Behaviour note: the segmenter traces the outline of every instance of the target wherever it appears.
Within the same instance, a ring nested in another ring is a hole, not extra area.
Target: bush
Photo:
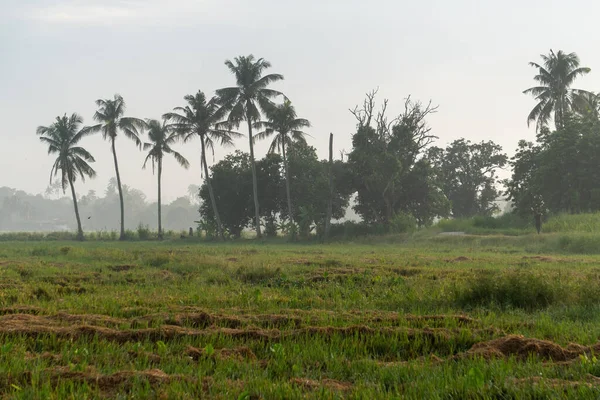
[[[527,233],[531,233],[533,228],[532,221],[525,219],[514,213],[507,213],[497,217],[489,216],[476,216],[471,218],[441,219],[436,226],[444,232],[464,232],[468,234],[494,234],[517,235]]]
[[[585,214],[560,214],[553,216],[543,225],[542,230],[544,232],[571,232],[592,233],[600,231],[600,213],[589,213]]]
[[[351,239],[364,236],[373,235],[382,235],[386,233],[386,230],[384,226],[379,224],[371,225],[361,222],[347,221],[343,223],[332,223],[330,229],[330,238],[344,239]]]
[[[600,254],[600,235],[596,234],[580,233],[573,234],[564,234],[559,236],[555,247],[562,252],[580,254]],[[554,250],[553,248],[548,250]]]
[[[139,240],[149,240],[151,235],[151,232],[148,225],[144,225],[140,223],[137,228],[137,233]]]
[[[160,254],[156,254],[144,260],[147,265],[152,267],[159,268],[164,266],[170,262],[170,258],[168,255]]]
[[[414,232],[417,227],[417,221],[412,215],[404,213],[398,213],[390,220],[390,230],[389,228],[390,233],[407,233]]]
[[[493,273],[485,271],[486,273],[464,287],[455,291],[454,295],[456,303],[462,307],[482,306],[486,307],[495,306],[503,308],[520,308],[529,310],[542,309],[556,302],[564,296],[563,288],[547,276],[537,274],[527,271],[512,270],[502,273]]]
[[[131,230],[125,230],[124,235],[124,240],[126,240],[131,241],[136,240],[137,236],[135,232]]]

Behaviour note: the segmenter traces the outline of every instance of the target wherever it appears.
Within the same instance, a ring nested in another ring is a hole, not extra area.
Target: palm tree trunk
[[[333,196],[334,192],[333,187],[333,134],[330,132],[329,149],[329,195],[327,211],[325,225],[325,240],[328,241],[329,237],[331,225],[331,221],[333,208]]]
[[[76,195],[73,183],[71,176],[69,176],[69,182],[73,199],[74,209],[75,212],[78,229],[77,238],[78,240],[83,241],[84,237],[81,222]]]
[[[124,202],[121,182],[115,145],[115,140],[113,137],[111,140],[111,144],[114,162],[117,182],[120,204],[120,236],[119,240],[125,240],[124,217]]]
[[[259,207],[257,178],[255,161],[254,154],[253,141],[252,128],[252,124],[250,116],[247,116],[246,120],[247,119],[249,135],[250,157],[252,173],[253,181],[253,191],[255,210],[255,226],[257,238],[261,238],[262,236],[261,232]]]
[[[294,221],[294,217],[291,197],[290,184],[289,171],[286,152],[285,145],[285,138],[282,144],[282,154],[284,166],[285,179],[286,187],[286,192],[288,207],[288,214],[290,221],[291,225]]]
[[[204,137],[201,137],[201,160],[202,168],[204,169],[205,179],[208,187],[211,204],[217,225],[217,234],[219,238],[224,239],[224,235],[220,217],[219,215],[217,206],[208,170],[206,159],[205,148],[205,144]]]
[[[162,230],[161,206],[161,186],[162,164],[162,158],[159,158],[158,161],[158,239],[161,240],[163,239]]]

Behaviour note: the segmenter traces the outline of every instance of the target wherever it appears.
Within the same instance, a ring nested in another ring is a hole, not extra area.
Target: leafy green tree
[[[241,236],[242,231],[252,219],[251,212],[252,190],[252,174],[249,155],[238,150],[234,153],[229,155],[211,167],[212,174],[211,178],[214,196],[220,207],[222,214],[221,220],[223,227],[232,237],[237,238]],[[214,210],[210,205],[210,195],[208,189],[208,183],[206,180],[200,189],[200,197],[201,201],[200,210],[201,220],[208,225],[215,220]]]
[[[286,195],[289,216],[293,216],[292,199],[290,193],[290,184],[288,163],[286,149],[293,142],[297,142],[306,143],[305,134],[301,129],[310,127],[310,123],[307,119],[298,118],[294,107],[290,101],[286,99],[283,104],[277,106],[267,112],[268,121],[255,123],[255,128],[264,130],[256,134],[255,138],[260,139],[266,139],[275,135],[269,149],[270,154],[276,151],[281,152],[283,160],[285,177]]]
[[[289,142],[289,176],[291,197],[294,198],[298,207],[294,208],[294,215],[286,217],[300,227],[300,235],[305,238],[309,236],[312,228],[316,226],[319,234],[323,232],[330,197],[329,182],[329,165],[327,160],[319,160],[315,148],[302,141]],[[337,220],[343,217],[354,189],[351,185],[350,173],[346,164],[338,160],[333,163],[334,189],[332,207],[332,217]],[[287,213],[286,209],[282,206],[282,213]]]
[[[497,180],[496,170],[505,166],[508,160],[506,155],[502,153],[502,147],[491,141],[483,141],[479,143],[472,143],[468,140],[457,139],[444,149],[433,147],[428,150],[427,157],[433,166],[440,181],[443,192],[452,204],[452,216],[457,217],[471,217],[477,215],[489,216],[499,209],[495,203],[501,193],[497,188]]]
[[[101,131],[102,135],[105,140],[110,140],[119,195],[120,211],[120,240],[125,240],[125,218],[123,192],[121,181],[115,144],[118,132],[121,131],[128,138],[134,141],[138,147],[141,147],[142,143],[139,137],[140,133],[146,126],[143,120],[136,118],[123,116],[126,108],[125,102],[122,96],[115,94],[113,99],[100,99],[96,101],[98,109],[94,115],[94,120],[101,123],[91,128],[94,131]]]
[[[515,156],[509,161],[512,168],[512,177],[505,182],[507,193],[514,206],[516,212],[524,216],[530,215],[537,202],[543,202],[545,208],[552,213],[566,212],[570,213],[593,212],[600,210],[600,140],[600,122],[596,120],[575,118],[568,118],[563,127],[555,131],[544,129],[538,134],[535,142],[520,141]]]
[[[542,127],[546,127],[553,113],[554,115],[554,122],[557,129],[561,128],[566,119],[571,112],[577,112],[581,110],[581,96],[589,93],[584,90],[570,88],[577,77],[588,74],[592,69],[585,67],[580,67],[579,57],[574,53],[555,52],[551,49],[549,55],[541,55],[542,65],[531,61],[529,65],[537,69],[537,74],[533,78],[539,85],[527,89],[522,93],[531,95],[536,99],[537,103],[530,113],[527,120],[528,124],[537,120],[537,130],[540,131]]]
[[[189,161],[178,152],[172,149],[172,145],[180,138],[173,125],[169,125],[165,119],[162,123],[156,120],[147,120],[149,142],[143,145],[143,150],[148,152],[143,165],[144,169],[148,161],[151,161],[153,173],[157,165],[158,191],[158,236],[160,240],[163,237],[161,211],[161,179],[162,175],[163,159],[165,155],[172,155],[179,164],[186,169],[189,168]]]
[[[278,219],[284,208],[284,180],[281,173],[282,157],[274,153],[267,153],[264,158],[257,160],[256,165],[259,197],[261,216],[265,222],[265,233],[267,237],[277,237]]]
[[[184,99],[188,104],[184,107],[178,107],[173,110],[176,112],[166,113],[163,117],[173,122],[172,125],[186,142],[196,137],[200,138],[201,146],[201,168],[203,169],[207,185],[213,215],[215,219],[217,227],[217,235],[222,238],[223,236],[223,229],[221,220],[214,194],[208,169],[206,158],[206,153],[208,149],[214,154],[214,144],[218,143],[224,146],[233,146],[233,139],[241,136],[240,134],[232,131],[229,126],[220,122],[226,113],[226,111],[219,103],[218,98],[214,97],[207,101],[205,94],[200,90],[194,96],[190,95],[185,96]]]
[[[91,178],[95,177],[96,171],[88,164],[95,161],[92,155],[85,149],[78,145],[82,138],[92,133],[91,129],[87,127],[80,128],[84,120],[75,113],[70,116],[57,117],[55,122],[47,127],[41,126],[37,128],[37,134],[40,135],[40,140],[48,146],[48,154],[56,154],[57,156],[50,173],[50,182],[52,182],[52,178],[58,175],[60,170],[61,187],[65,192],[67,184],[70,186],[77,223],[77,227],[78,231],[77,236],[79,240],[84,240],[83,231],[81,223],[74,184],[78,176],[84,181],[86,176]]]
[[[252,175],[256,236],[261,237],[259,200],[254,150],[253,124],[261,120],[261,113],[273,108],[272,99],[283,94],[275,90],[267,88],[270,84],[285,79],[279,74],[268,74],[263,76],[263,72],[272,66],[269,62],[261,58],[256,60],[253,55],[236,57],[233,61],[226,59],[225,64],[234,75],[236,79],[237,87],[229,87],[217,90],[217,94],[223,102],[224,106],[229,112],[228,121],[237,126],[243,121],[247,121]]]
[[[427,159],[422,158],[416,162],[411,170],[402,180],[402,196],[399,202],[401,205],[400,210],[403,214],[413,216],[418,226],[430,226],[434,221],[436,217],[446,217],[450,215],[451,204],[442,189],[441,184],[435,170]]]
[[[595,93],[591,92],[582,93],[579,97],[578,105],[579,113],[582,119],[590,119],[593,121],[598,121],[600,118],[600,94]]]
[[[426,105],[406,99],[403,112],[396,118],[389,120],[386,115],[387,101],[385,99],[381,112],[375,113],[375,104],[376,90],[367,95],[362,107],[351,110],[358,122],[357,131],[352,138],[353,148],[348,157],[348,165],[353,177],[353,184],[357,192],[357,203],[353,208],[368,224],[379,223],[388,227],[395,214],[406,211],[412,199],[407,182],[415,177],[411,175],[418,160],[435,138],[426,122],[427,117],[436,111],[436,107],[432,107],[430,103]]]

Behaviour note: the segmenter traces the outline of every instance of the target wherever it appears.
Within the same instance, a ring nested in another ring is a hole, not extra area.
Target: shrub
[[[503,308],[519,308],[531,310],[544,308],[556,302],[563,297],[563,288],[556,283],[551,281],[548,276],[539,275],[529,271],[512,270],[504,273],[485,273],[472,282],[468,283],[465,287],[456,290],[454,294],[457,304],[464,307],[482,306],[486,307],[495,306]]]
[[[124,240],[126,240],[131,241],[136,240],[137,236],[135,232],[131,230],[125,230],[124,235]]]
[[[151,232],[148,225],[144,225],[140,223],[137,228],[137,233],[139,240],[149,240],[151,235]]]
[[[162,267],[170,262],[170,258],[168,255],[160,254],[156,254],[156,255],[149,257],[148,258],[144,260],[146,264],[152,267],[156,267],[157,268]]]
[[[390,233],[407,233],[415,231],[417,226],[417,222],[415,218],[411,215],[406,213],[400,213],[396,214],[390,221]]]
[[[272,279],[281,276],[281,268],[269,268],[265,267],[249,268],[244,266],[239,268],[235,273],[236,278],[240,281],[244,283],[254,284],[258,284],[265,283]]]

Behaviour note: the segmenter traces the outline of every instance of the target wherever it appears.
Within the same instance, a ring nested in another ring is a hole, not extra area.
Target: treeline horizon
[[[344,216],[352,196],[357,198],[352,208],[362,220],[366,232],[404,232],[431,224],[437,219],[494,215],[498,210],[497,201],[505,195],[515,212],[524,218],[531,213],[585,212],[600,210],[600,160],[595,155],[600,148],[600,99],[596,93],[571,87],[577,78],[590,72],[591,68],[581,67],[577,54],[551,51],[539,63],[531,62],[537,84],[523,93],[533,96],[537,103],[526,119],[528,124],[536,123],[536,142],[519,140],[515,156],[509,159],[498,144],[488,141],[455,140],[443,149],[434,145],[438,138],[427,123],[429,116],[437,111],[437,106],[407,97],[400,112],[388,110],[388,99],[377,100],[377,90],[368,93],[363,103],[349,111],[356,120],[356,130],[352,136],[352,149],[340,158],[333,158],[334,136],[330,145],[330,160],[319,160],[316,149],[308,144],[303,128],[310,127],[310,121],[298,117],[290,98],[268,86],[283,79],[283,75],[266,73],[272,64],[251,55],[237,57],[224,63],[235,78],[235,86],[218,89],[210,99],[200,90],[184,97],[185,104],[164,114],[162,120],[143,119],[125,116],[125,100],[120,96],[97,100],[96,125],[83,126],[83,119],[75,113],[58,117],[52,125],[38,127],[37,133],[49,152],[57,156],[50,175],[59,178],[62,191],[71,190],[79,238],[84,237],[75,185],[76,180],[95,177],[93,155],[79,143],[86,136],[99,133],[110,142],[115,166],[115,188],[119,202],[120,239],[124,239],[125,225],[133,222],[125,216],[124,192],[119,172],[115,141],[118,135],[133,140],[146,154],[144,167],[151,165],[157,176],[157,233],[162,236],[161,188],[162,160],[169,155],[186,169],[190,163],[175,149],[198,137],[203,179],[198,194],[201,200],[196,220],[207,236],[214,238],[239,237],[243,229],[252,225],[259,239],[265,233],[270,237],[282,232],[291,238],[327,235],[331,220]],[[216,145],[234,148],[234,139],[244,137],[236,130],[242,123],[247,126],[248,151],[237,149],[209,168],[206,159]],[[255,159],[254,144],[257,140],[271,140],[269,151],[262,159]],[[501,181],[497,175],[497,169],[511,167],[512,177]]]

